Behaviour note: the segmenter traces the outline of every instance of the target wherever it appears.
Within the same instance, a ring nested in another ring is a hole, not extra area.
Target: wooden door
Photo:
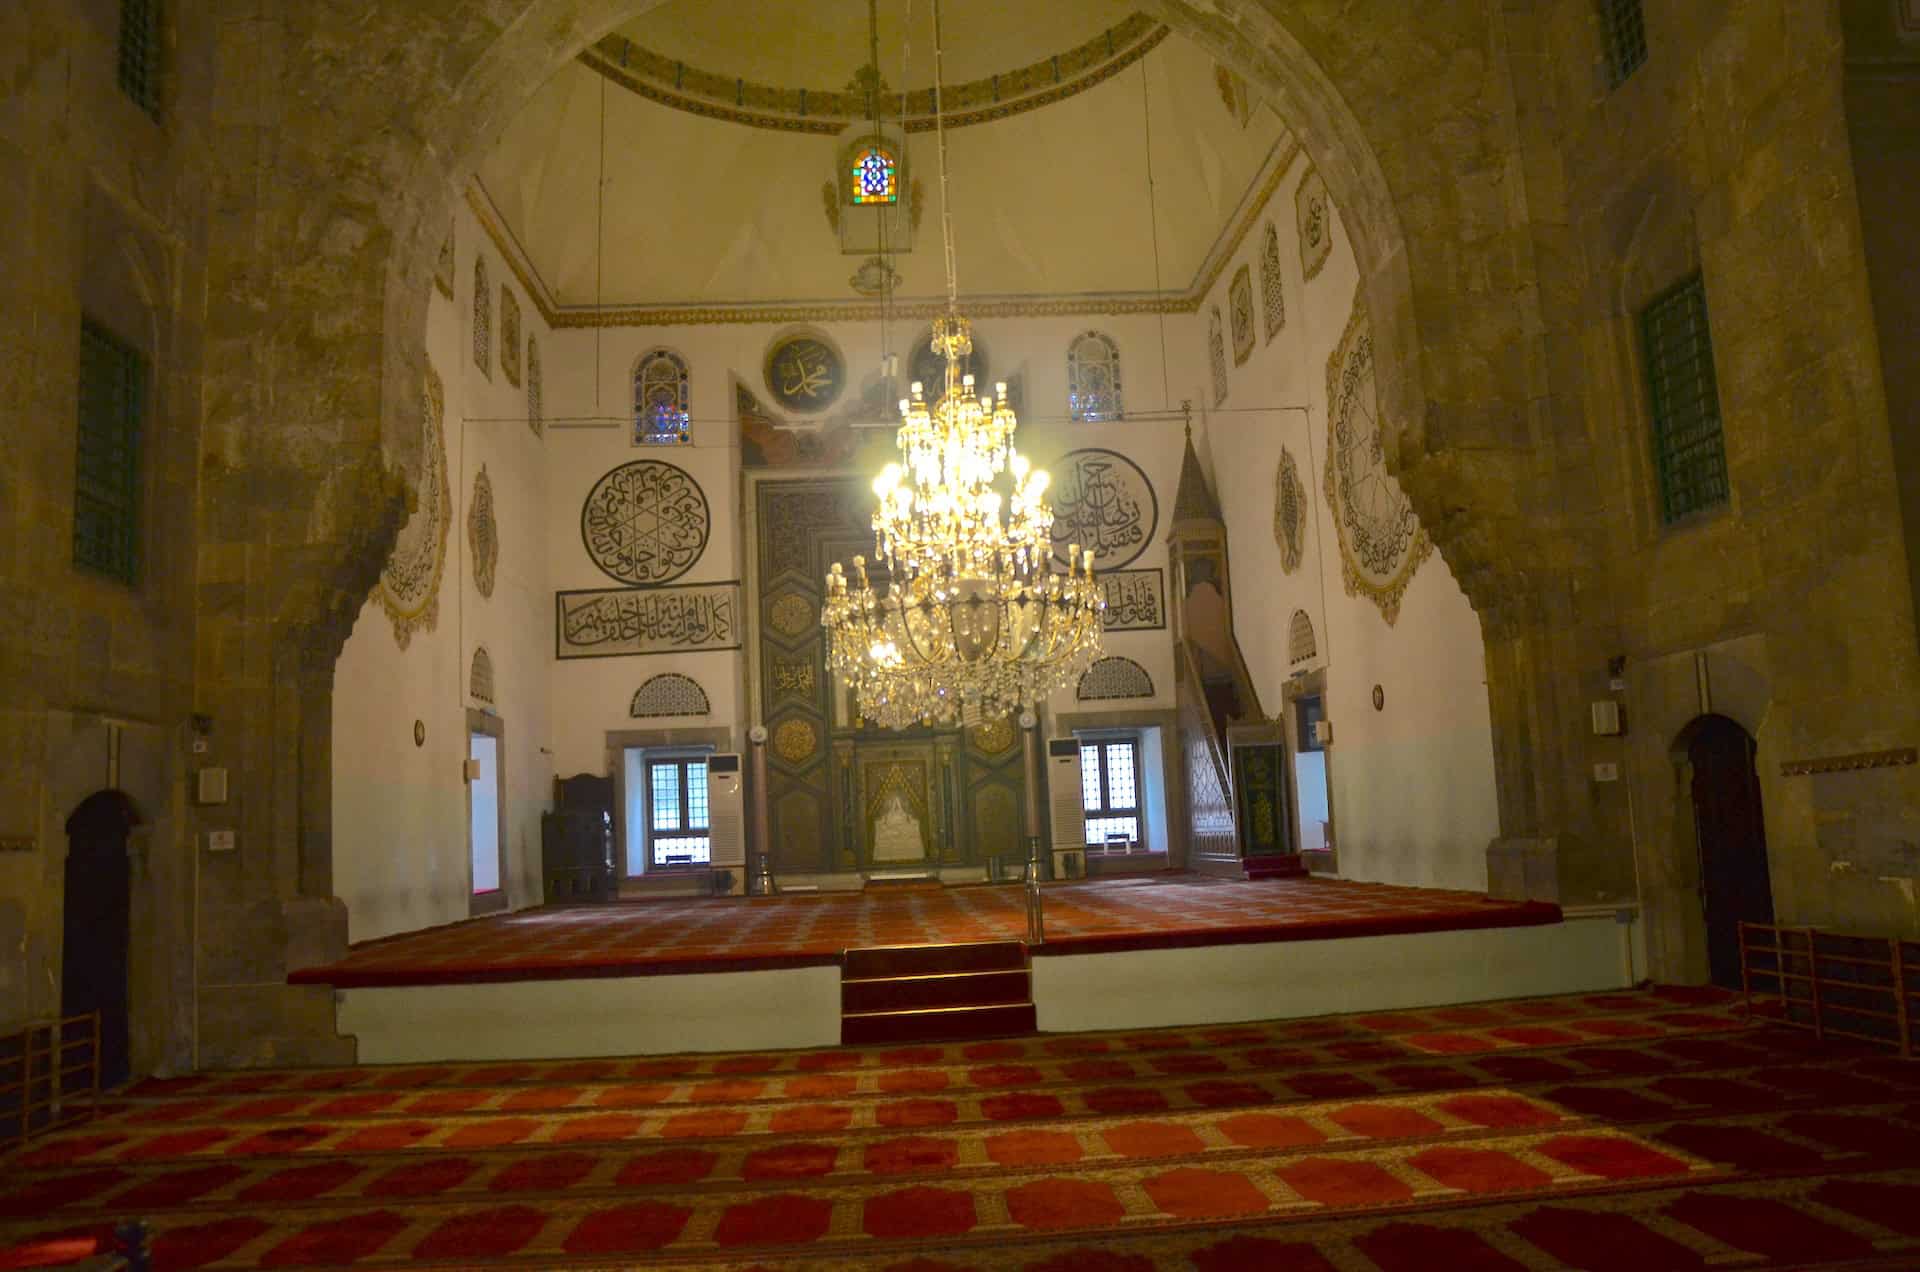
[[[1691,724],[1687,752],[1692,771],[1692,795],[1699,852],[1700,887],[1707,928],[1709,961],[1713,983],[1732,989],[1740,986],[1738,922],[1772,923],[1773,909],[1754,741],[1735,720],[1711,714]]]

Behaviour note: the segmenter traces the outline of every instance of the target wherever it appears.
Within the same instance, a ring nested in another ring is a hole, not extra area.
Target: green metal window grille
[[[1647,59],[1647,46],[1641,0],[1597,0],[1610,87],[1618,87]]]
[[[1654,448],[1663,522],[1668,524],[1726,502],[1729,488],[1705,293],[1701,277],[1697,273],[1659,296],[1642,312],[1641,325],[1650,394]]]
[[[138,486],[140,436],[148,370],[143,355],[92,322],[83,320],[80,347],[74,543],[74,565],[131,585],[136,583],[139,565]]]
[[[157,118],[159,109],[160,23],[160,0],[121,0],[118,53],[118,82],[122,90],[149,115]]]

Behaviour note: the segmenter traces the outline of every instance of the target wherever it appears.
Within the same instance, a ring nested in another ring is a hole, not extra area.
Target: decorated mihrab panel
[[[1116,452],[1095,447],[1069,451],[1054,466],[1052,541],[1056,558],[1064,562],[1070,546],[1077,544],[1083,550],[1091,550],[1096,571],[1127,566],[1150,546],[1157,523],[1157,498],[1145,473],[1129,459]]]
[[[710,530],[710,509],[701,487],[690,474],[672,464],[656,460],[638,460],[617,467],[598,480],[582,505],[581,530],[584,547],[598,568],[616,580],[633,585],[657,585],[682,576],[698,561],[706,546]]]
[[[1329,437],[1324,486],[1337,529],[1346,592],[1374,600],[1388,625],[1395,623],[1406,587],[1433,547],[1408,499],[1386,467],[1384,444],[1377,416],[1371,331],[1364,305],[1356,293],[1351,319],[1328,365]]]
[[[392,622],[396,643],[404,651],[415,631],[431,631],[437,620],[438,593],[445,560],[446,538],[451,512],[444,434],[444,391],[438,375],[428,367],[423,392],[422,467],[415,510],[402,529],[380,577],[379,591],[382,605]]]

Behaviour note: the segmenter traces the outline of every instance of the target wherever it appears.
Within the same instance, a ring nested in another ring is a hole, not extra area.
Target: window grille
[[[1314,628],[1309,615],[1303,609],[1297,609],[1292,614],[1289,627],[1289,664],[1296,664],[1313,659],[1318,652]]]
[[[634,369],[634,445],[672,445],[690,442],[689,375],[687,365],[677,354],[658,348],[642,356]]]
[[[1640,315],[1649,388],[1654,450],[1662,520],[1666,525],[1727,502],[1729,490],[1723,436],[1704,287],[1698,273],[1657,297]]]
[[[121,0],[118,42],[117,75],[120,89],[150,116],[157,120],[159,112],[160,46],[161,17],[159,0]]]
[[[1086,844],[1106,846],[1114,837],[1123,837],[1129,845],[1141,844],[1139,746],[1134,737],[1081,742],[1081,768]]]
[[[489,652],[483,645],[475,649],[471,663],[469,692],[471,697],[481,702],[491,704],[495,702],[495,687],[494,666]]]
[[[1610,87],[1619,87],[1646,59],[1648,50],[1646,40],[1641,0],[1598,0],[1599,16]]]
[[[1119,355],[1114,341],[1098,331],[1088,331],[1073,341],[1068,354],[1068,373],[1070,416],[1076,422],[1099,422],[1121,419],[1123,414]]]
[[[649,862],[651,867],[706,865],[710,859],[710,827],[706,759],[653,759],[647,762],[649,796],[648,819]]]
[[[74,537],[74,565],[129,585],[136,584],[139,567],[139,476],[140,440],[147,387],[147,363],[139,352],[93,322],[83,319],[80,343]]]
[[[1076,700],[1081,701],[1154,697],[1155,691],[1150,675],[1144,667],[1130,659],[1118,655],[1099,658],[1081,676],[1076,686]]]
[[[710,714],[710,702],[704,690],[694,679],[677,673],[663,673],[651,677],[640,686],[630,701],[630,718],[685,716],[705,716]]]

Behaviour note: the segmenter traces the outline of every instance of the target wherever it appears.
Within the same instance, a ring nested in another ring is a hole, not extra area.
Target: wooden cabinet
[[[543,889],[545,903],[558,904],[612,900],[618,893],[614,862],[613,807],[613,784],[610,778],[582,774],[566,779],[555,778],[555,811],[542,815]]]

